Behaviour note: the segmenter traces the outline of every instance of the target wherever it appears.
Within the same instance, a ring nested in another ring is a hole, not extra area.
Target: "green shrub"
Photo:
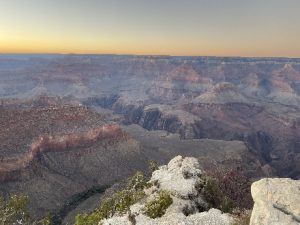
[[[75,219],[75,225],[97,225],[101,219],[98,214],[93,213],[89,215],[87,214],[78,214]]]
[[[128,211],[129,207],[137,202],[142,199],[145,195],[143,191],[139,190],[135,191],[136,190],[124,190],[117,193],[116,194],[114,198],[115,198],[115,211],[120,214],[123,214]]]
[[[220,181],[216,179],[208,176],[202,179],[206,180],[202,190],[202,195],[205,201],[209,204],[209,208],[216,208],[226,213],[231,213],[235,206],[235,203],[224,193],[220,187],[219,182]]]
[[[22,221],[23,224],[29,223],[29,219],[30,219],[29,213],[27,209],[28,203],[29,200],[27,196],[20,196],[14,195],[7,201],[5,201],[1,196],[0,199],[0,224],[3,225],[7,225],[18,224],[17,220],[18,221]]]
[[[117,192],[110,197],[103,200],[98,208],[94,210],[91,214],[80,214],[76,216],[75,221],[75,225],[91,225],[98,224],[102,220],[111,217],[116,214],[120,214],[121,215],[125,213],[129,210],[130,206],[134,204],[143,198],[144,198],[145,194],[143,190],[147,183],[144,176],[143,172],[138,172],[128,180],[127,188],[123,190]]]
[[[218,185],[218,181],[215,179],[211,177],[208,176],[203,178],[204,180],[204,185],[202,191],[202,195],[205,201],[208,203],[210,209],[211,208],[220,208],[220,206],[224,196],[223,195]]]
[[[157,162],[153,160],[150,160],[149,163],[149,173],[151,174],[155,171],[159,169],[158,166]]]
[[[52,221],[52,217],[50,213],[47,213],[45,217],[41,220],[39,221],[34,223],[33,225],[53,225]]]
[[[144,172],[138,171],[133,175],[133,176],[128,179],[127,188],[127,189],[132,190],[132,189],[137,190],[142,190],[146,187],[147,183],[147,182],[143,173]]]
[[[166,210],[173,202],[169,192],[165,191],[161,191],[158,196],[158,197],[151,201],[146,204],[145,209],[146,214],[151,218],[155,218],[163,216],[165,214]]]
[[[232,213],[233,209],[235,208],[235,204],[234,203],[231,199],[226,196],[223,199],[223,200],[220,206],[220,210],[225,213]]]
[[[116,199],[114,197],[110,197],[103,200],[99,208],[94,212],[100,216],[98,217],[102,219],[111,217],[115,213],[115,209]]]
[[[75,225],[92,225],[97,224],[102,220],[111,217],[116,214],[116,213],[121,215],[127,212],[128,211],[130,206],[134,204],[140,200],[144,197],[144,192],[140,190],[128,190],[126,189],[115,193],[112,197],[104,199],[98,208],[94,210],[95,211],[90,214],[81,214],[77,215],[75,221]]]

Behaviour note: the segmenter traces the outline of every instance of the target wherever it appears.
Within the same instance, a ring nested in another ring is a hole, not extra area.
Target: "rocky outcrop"
[[[156,104],[152,104],[154,105],[149,105],[144,108],[143,113],[139,121],[139,125],[148,130],[165,130],[172,133],[178,133],[184,138],[194,138],[194,123],[197,121],[201,121],[201,118],[196,117],[190,113],[182,110],[174,109],[171,107],[164,105]]]
[[[250,225],[300,225],[300,180],[293,180],[286,178],[279,178],[271,179],[267,178],[256,182],[252,184],[251,191],[255,203],[253,209],[251,218]]]
[[[117,215],[99,222],[102,225],[130,225],[134,224],[139,225],[173,225],[177,224],[186,225],[228,225],[232,223],[233,219],[229,214],[225,214],[216,209],[210,209],[209,211],[203,212],[198,210],[205,208],[206,203],[201,197],[198,185],[201,180],[202,171],[196,158],[177,156],[170,161],[168,165],[162,166],[157,170],[153,172],[150,182],[153,186],[144,190],[147,198],[131,206],[129,212],[124,215]],[[157,196],[160,191],[168,191],[171,195],[173,201],[171,205],[167,208],[166,212],[162,217],[158,217],[153,219],[147,216],[145,212],[145,204]]]

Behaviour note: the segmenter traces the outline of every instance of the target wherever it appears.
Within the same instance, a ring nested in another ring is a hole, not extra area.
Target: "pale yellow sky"
[[[300,57],[300,0],[254,0],[250,1],[242,0],[151,0],[87,0],[83,1],[77,0],[14,0],[0,1],[0,53],[88,53],[137,54],[192,55],[276,56],[295,57]]]

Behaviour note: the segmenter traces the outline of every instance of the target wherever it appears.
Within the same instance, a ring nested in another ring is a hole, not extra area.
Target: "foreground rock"
[[[225,214],[216,209],[211,209],[206,212],[199,212],[199,208],[205,208],[205,202],[201,197],[199,192],[197,189],[197,185],[200,180],[201,183],[201,176],[202,172],[199,167],[197,159],[188,157],[184,158],[181,156],[177,156],[170,161],[168,165],[162,166],[157,170],[153,172],[150,182],[154,184],[151,188],[145,189],[146,199],[131,206],[129,212],[122,216],[113,216],[113,217],[100,222],[101,225],[130,225],[134,224],[139,225],[173,225],[177,224],[184,225],[228,225],[233,223],[233,220],[229,214]],[[145,212],[145,206],[148,201],[156,197],[160,191],[168,191],[171,195],[173,201],[171,205],[167,208],[166,212],[162,217],[158,217],[153,219],[147,216]]]
[[[300,225],[300,180],[296,180],[276,178],[277,179],[263,179],[257,182],[253,183],[251,190],[252,195],[255,203],[252,214],[251,218],[250,225]]]

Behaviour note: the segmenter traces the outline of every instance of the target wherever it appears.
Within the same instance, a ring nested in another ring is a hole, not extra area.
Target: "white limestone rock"
[[[159,168],[159,170],[154,171],[152,175],[150,182],[158,183],[159,189],[163,190],[167,190],[171,192],[175,195],[177,195],[184,199],[188,199],[190,195],[191,196],[196,196],[198,193],[196,189],[195,190],[195,185],[197,181],[197,177],[203,173],[200,169],[199,163],[197,159],[189,157],[184,158],[181,156],[177,156],[169,162],[167,166],[163,166]]]
[[[188,216],[183,215],[185,214],[175,213],[167,213],[161,218],[152,219],[143,214],[139,214],[139,215],[135,217],[135,221],[136,225],[231,225],[233,222],[232,218],[227,214],[223,214],[220,210],[215,209],[211,209],[207,212],[198,213]],[[113,217],[109,219],[102,221],[102,225],[134,225],[129,219],[129,215],[127,214],[121,217]]]
[[[215,209],[211,209],[207,212],[199,212],[196,206],[196,202],[204,202],[195,186],[199,180],[202,173],[197,159],[188,157],[184,158],[181,156],[177,156],[170,161],[167,166],[162,166],[157,170],[153,172],[150,182],[154,183],[155,185],[145,190],[146,200],[133,205],[130,207],[130,211],[126,214],[122,216],[114,216],[111,218],[101,221],[99,225],[160,225],[231,225],[233,221],[232,217],[228,214],[224,214],[219,210]],[[153,219],[147,216],[144,211],[146,201],[153,199],[162,190],[170,191],[173,202],[166,211],[166,213],[160,218]],[[185,212],[188,212],[188,216],[186,216]]]
[[[250,225],[300,225],[300,180],[293,180],[286,178],[267,178],[256,182],[252,184],[251,189],[251,193],[255,204],[251,216]]]

